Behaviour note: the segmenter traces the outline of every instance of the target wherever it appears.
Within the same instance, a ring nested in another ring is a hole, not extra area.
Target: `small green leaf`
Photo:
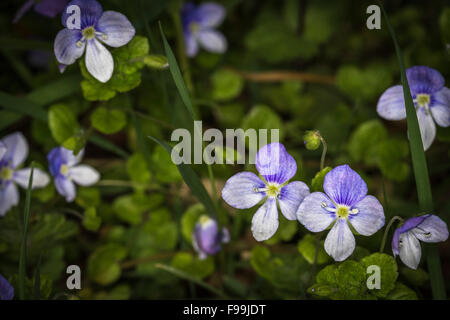
[[[61,104],[54,104],[49,109],[48,117],[49,125],[52,135],[56,142],[62,144],[68,139],[77,134],[79,129],[79,125],[75,116],[71,109],[67,105]]]
[[[325,177],[327,173],[331,171],[333,169],[330,167],[325,167],[325,168],[318,172],[312,180],[311,187],[311,192],[322,192],[323,190],[323,182]]]
[[[127,249],[119,244],[110,243],[105,245],[98,247],[91,255],[88,259],[88,264],[87,269],[88,277],[93,281],[101,285],[105,286],[110,284],[118,280],[121,274],[121,269],[119,263],[122,260],[127,256]]]
[[[312,264],[314,263],[316,252],[316,237],[310,234],[307,234],[299,241],[298,246],[298,250],[309,263]],[[328,255],[324,249],[324,240],[319,241],[318,247],[317,258],[317,263],[320,264],[326,263],[329,259]]]
[[[369,266],[374,265],[380,267],[381,277],[381,282],[380,289],[373,289],[369,292],[378,297],[384,297],[394,288],[398,275],[397,265],[395,259],[391,256],[386,254],[380,253],[375,253],[371,255],[366,257],[361,260],[362,265],[367,269]]]
[[[349,152],[352,157],[357,161],[363,161],[367,164],[372,165],[377,165],[378,148],[378,144],[382,141],[387,139],[388,135],[387,131],[383,124],[378,120],[371,120],[361,124],[354,132],[351,137],[349,143]]]
[[[427,272],[420,268],[416,270],[411,269],[406,267],[402,267],[400,270],[401,275],[406,279],[408,283],[414,286],[422,286],[426,284],[429,279],[429,276]]]
[[[186,240],[190,243],[192,243],[192,236],[194,229],[195,225],[200,217],[201,216],[207,213],[204,207],[201,203],[198,203],[188,208],[183,214],[181,219],[181,223],[182,233]]]
[[[169,67],[168,61],[167,57],[166,57],[162,55],[148,55],[143,58],[143,63],[148,67],[155,69],[164,69],[168,67]]]
[[[195,278],[203,279],[209,275],[214,271],[214,261],[212,257],[208,257],[207,259],[201,260],[195,257],[189,253],[181,252],[176,254],[172,260],[171,264],[173,267],[183,271]]]
[[[394,289],[387,295],[386,299],[391,300],[418,300],[418,298],[415,292],[414,291],[403,284],[399,282],[398,281],[395,285]]]
[[[238,96],[242,90],[244,84],[243,80],[237,73],[227,70],[218,70],[212,75],[211,79],[213,87],[212,92],[212,96],[214,100],[221,101],[229,100],[234,98]]]
[[[101,218],[97,216],[95,207],[91,207],[86,210],[84,214],[84,218],[82,222],[83,225],[87,230],[95,232],[100,228],[101,222]]]
[[[109,109],[105,107],[98,107],[90,116],[91,123],[93,127],[102,133],[107,134],[112,134],[118,132],[125,127],[127,122],[125,112],[118,110]]]
[[[148,166],[144,156],[142,153],[134,153],[128,160],[126,166],[128,174],[132,181],[143,184],[148,184],[150,180],[151,174],[148,168]]]

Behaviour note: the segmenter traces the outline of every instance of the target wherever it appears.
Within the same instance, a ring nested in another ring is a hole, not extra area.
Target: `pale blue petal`
[[[0,161],[1,161],[3,157],[6,153],[7,149],[5,145],[4,146],[3,142],[0,141]]]
[[[47,186],[50,181],[49,175],[43,171],[35,168],[33,171],[33,176],[32,189],[38,188],[42,188],[46,186]],[[14,172],[13,179],[18,185],[25,189],[29,188],[28,187],[29,180],[31,173],[31,169],[29,168],[25,168],[27,169],[22,169],[18,171]]]
[[[441,219],[435,215],[429,215],[426,219],[410,231],[420,240],[426,242],[433,243],[438,242],[442,242],[447,240],[449,235],[447,224]]]
[[[122,46],[126,44],[134,37],[135,33],[135,29],[127,17],[122,14],[118,12],[112,11],[105,11],[98,22],[96,30],[105,34],[107,37],[99,37],[99,39],[108,45],[112,47],[118,47]]]
[[[347,165],[342,165],[337,167],[336,167],[326,174],[323,185],[325,193],[337,204],[344,205],[351,207],[365,197],[367,193],[367,185],[359,175],[358,173],[353,170]]]
[[[294,181],[282,187],[278,200],[281,212],[288,220],[297,220],[297,211],[302,201],[310,194],[308,186],[304,183],[299,181]]]
[[[349,215],[349,219],[351,224],[359,234],[366,236],[370,236],[376,232],[384,226],[385,222],[384,210],[380,202],[373,196],[369,195],[354,205],[352,209],[356,209],[358,213]]]
[[[25,138],[22,133],[18,132],[5,136],[2,140],[3,144],[6,146],[7,150],[3,157],[3,160],[9,162],[9,166],[12,168],[15,168],[24,162],[27,158],[29,149],[28,144]]]
[[[217,31],[210,29],[203,29],[205,30],[200,30],[197,34],[198,41],[204,49],[210,52],[217,53],[224,53],[227,49],[227,43],[226,39],[223,34]]]
[[[319,232],[324,230],[329,227],[336,217],[334,213],[325,209],[330,208],[334,209],[334,205],[330,200],[324,193],[318,192],[314,192],[307,196],[300,205],[297,212],[297,218],[301,224],[305,226],[309,231],[315,232]]]
[[[431,115],[426,113],[424,109],[422,108],[417,109],[417,114],[422,141],[424,149],[425,150],[426,150],[430,147],[434,140],[436,133],[436,127],[433,119]]]
[[[89,26],[95,26],[97,22],[100,18],[102,14],[103,10],[101,5],[98,1],[94,0],[73,0],[68,3],[66,8],[72,5],[76,5],[80,8],[81,20],[81,30]],[[72,13],[68,14],[65,8],[62,13],[62,17],[61,18],[62,24],[66,27],[67,20]]]
[[[252,225],[251,229],[254,237],[257,241],[262,241],[267,240],[273,236],[277,230],[279,225],[278,217],[278,213],[276,201],[274,198],[268,198],[266,202],[260,207],[254,215],[252,219]]]
[[[87,69],[92,76],[98,80],[103,83],[107,82],[111,78],[114,68],[114,63],[113,58],[110,52],[96,39],[93,39],[88,42],[86,52],[85,60]]]
[[[185,32],[184,35],[185,44],[185,48],[187,56],[192,57],[196,56],[198,52],[199,48],[198,42],[197,41],[193,35],[189,32]]]
[[[271,182],[279,184],[283,184],[294,176],[297,170],[297,166],[294,159],[286,150],[283,144],[279,143],[272,143],[261,147],[257,153],[256,158],[255,165],[259,173],[265,178],[267,182]]]
[[[228,179],[222,191],[222,198],[231,206],[238,209],[245,209],[253,207],[265,197],[265,192],[259,192],[254,190],[260,188],[264,188],[265,184],[258,176],[251,172],[242,172],[235,175]]]
[[[407,232],[401,233],[399,237],[399,255],[402,262],[410,268],[417,269],[420,262],[421,256],[421,247],[419,241],[411,231]]]
[[[95,184],[100,180],[100,176],[99,172],[90,166],[86,165],[79,165],[69,169],[68,176],[77,184],[83,186],[90,186]]]
[[[57,61],[61,64],[68,65],[72,64],[79,58],[83,55],[85,48],[85,41],[80,42],[82,35],[79,30],[74,30],[64,29],[59,31],[55,39],[54,44],[54,51]],[[78,41],[80,46],[77,45]]]
[[[445,87],[441,90],[433,95],[432,99],[433,103],[430,109],[434,119],[438,125],[442,127],[446,127],[450,126],[450,88]]]
[[[14,288],[1,274],[0,276],[0,300],[12,300],[14,296]]]
[[[324,246],[326,252],[336,261],[343,261],[351,255],[355,248],[355,239],[345,219],[337,219],[335,224],[328,234],[325,241]]]
[[[199,21],[198,22],[201,26],[210,28],[211,27],[216,27],[220,25],[223,21],[226,13],[225,8],[221,5],[214,3],[203,3],[197,8],[196,15]]]
[[[4,188],[0,188],[0,217],[4,216],[12,207],[16,206],[19,202],[19,193],[17,187],[13,184],[15,183],[8,182]]]
[[[74,183],[68,179],[64,177],[59,177],[55,179],[55,185],[58,192],[61,195],[65,198],[67,202],[71,202],[75,199],[76,195],[76,189]]]
[[[378,102],[377,107],[377,111],[380,117],[389,120],[401,120],[406,118],[406,112],[404,100],[403,89],[401,85],[397,85],[387,89],[381,96]]]
[[[406,69],[406,74],[408,82],[412,95],[421,94],[431,94],[440,90],[444,87],[445,80],[441,74],[437,70],[430,68],[426,66],[414,66]]]

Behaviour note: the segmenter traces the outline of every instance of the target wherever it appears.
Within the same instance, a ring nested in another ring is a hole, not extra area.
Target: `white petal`
[[[415,236],[418,239],[425,242],[433,243],[438,242],[442,242],[447,240],[449,235],[447,224],[441,219],[437,216],[433,215],[430,215],[421,223],[416,227],[411,230],[411,231]]]
[[[49,175],[43,171],[39,169],[34,169],[33,174],[32,190],[33,189],[38,188],[42,188],[46,186],[47,186],[50,181]],[[14,181],[23,188],[27,189],[31,172],[31,168],[26,168],[15,172],[13,178]]]
[[[421,135],[424,148],[424,150],[427,150],[431,145],[434,140],[436,133],[436,127],[433,119],[431,115],[424,113],[426,112],[422,109],[424,108],[419,108],[417,112],[417,114],[419,125]]]
[[[90,186],[98,182],[100,178],[100,174],[95,169],[90,166],[86,165],[78,165],[80,166],[73,167],[69,169],[69,175],[72,180],[79,185],[84,186]]]
[[[434,119],[438,125],[442,127],[446,127],[450,126],[450,88],[445,87],[435,94],[433,94],[433,104],[430,108],[432,114]]]
[[[220,32],[213,30],[209,29],[205,29],[198,32],[197,36],[199,41],[203,48],[207,50],[208,51],[216,53],[223,53],[226,51],[227,47],[227,42],[224,36]]]
[[[404,101],[403,89],[401,85],[397,85],[387,89],[381,96],[378,102],[377,107],[377,111],[380,116],[385,119],[390,120],[401,120],[406,118],[406,111]]]
[[[122,46],[126,44],[134,37],[135,33],[135,29],[126,16],[118,12],[112,11],[105,11],[102,15],[100,19],[97,24],[98,31],[104,33],[106,36],[106,38],[101,37],[100,40],[112,47],[118,47]]]
[[[186,53],[188,57],[193,57],[196,55],[197,55],[199,47],[198,43],[195,37],[189,32],[185,32],[184,34],[185,46]]]
[[[359,234],[366,236],[370,236],[382,228],[385,222],[384,210],[380,202],[373,196],[369,195],[355,205],[353,209],[359,210],[357,214],[350,214],[349,219],[351,224]]]
[[[76,191],[75,184],[71,181],[69,179],[63,178],[56,178],[55,181],[55,185],[58,192],[61,195],[65,198],[67,202],[71,202],[75,199],[76,195]]]
[[[421,256],[421,247],[418,239],[414,235],[411,231],[407,231],[409,232],[402,233],[399,238],[400,242],[399,247],[399,255],[402,262],[409,267],[416,270],[420,262]]]
[[[67,65],[73,64],[77,59],[81,57],[84,52],[85,48],[85,41],[79,42],[82,37],[80,30],[76,30],[62,29],[57,35],[54,42],[54,51],[57,61],[62,64]],[[81,44],[79,47],[77,43]]]
[[[87,69],[92,76],[101,82],[105,83],[111,78],[113,71],[114,67],[114,63],[113,58],[110,52],[96,39],[93,39],[88,41],[86,52],[85,60]]]
[[[348,225],[346,220],[342,219],[337,219],[335,224],[328,234],[326,238],[324,246],[327,253],[337,261],[343,261],[351,255],[355,248],[355,239]]]
[[[22,133],[18,132],[6,136],[2,140],[3,144],[6,146],[7,150],[3,157],[3,159],[7,161],[11,161],[11,168],[15,168],[24,162],[28,155],[28,151],[29,149],[28,144],[25,138]]]
[[[281,212],[288,220],[296,220],[297,216],[296,214],[299,207],[302,201],[310,194],[308,186],[304,183],[299,181],[294,181],[282,187],[278,200]]]
[[[251,172],[242,172],[235,175],[228,179],[222,191],[222,197],[226,203],[235,208],[240,209],[244,209],[253,207],[265,197],[265,193],[261,192],[255,192],[255,188],[264,188],[265,186],[264,182],[255,174]]]
[[[8,183],[6,187],[4,188],[0,188],[0,217],[5,215],[12,207],[16,206],[19,202],[19,193],[17,187],[12,183]]]
[[[324,230],[331,225],[331,224],[335,219],[335,214],[326,210],[323,206],[324,203],[327,208],[335,208],[330,200],[324,193],[318,192],[314,192],[305,198],[298,208],[297,214],[297,218],[301,224],[302,224],[310,231],[315,232],[319,232]]]
[[[257,211],[254,215],[252,219],[252,225],[251,229],[254,237],[257,241],[263,241],[268,239],[272,237],[275,233],[278,228],[279,223],[278,218],[278,213],[277,209],[276,200],[272,198],[268,198],[268,199]]]

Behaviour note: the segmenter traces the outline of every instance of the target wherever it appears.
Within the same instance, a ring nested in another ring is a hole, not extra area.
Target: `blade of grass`
[[[394,44],[401,72],[401,80],[403,89],[407,119],[407,123],[413,168],[420,207],[422,211],[429,212],[433,211],[433,204],[432,195],[425,154],[420,133],[419,125],[414,104],[407,79],[402,54],[395,33],[384,8],[381,2],[379,1],[383,14]],[[442,272],[438,248],[436,244],[430,244],[427,248],[426,253],[432,291],[434,299],[446,299],[446,292]]]
[[[26,269],[27,243],[28,223],[30,212],[31,195],[32,185],[34,170],[34,165],[32,162],[31,167],[31,171],[28,184],[26,195],[25,207],[24,212],[23,231],[23,235],[21,247],[21,251],[19,263],[19,298],[24,301],[25,297],[25,291]]]
[[[167,265],[161,264],[156,264],[155,267],[161,269],[170,273],[180,278],[187,280],[192,283],[196,284],[210,291],[220,297],[226,299],[228,299],[228,297],[225,293],[218,289],[210,285],[198,278],[193,277],[190,275],[180,270]]]

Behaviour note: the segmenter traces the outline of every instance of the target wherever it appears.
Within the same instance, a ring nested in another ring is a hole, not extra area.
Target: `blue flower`
[[[60,31],[57,35],[54,44],[54,53],[59,63],[66,66],[72,64],[86,52],[85,59],[86,68],[93,77],[102,82],[106,82],[111,78],[114,67],[114,62],[111,54],[102,43],[112,47],[120,47],[128,43],[135,36],[135,29],[129,21],[123,14],[113,11],[107,11],[103,12],[102,7],[96,0],[72,0],[67,6],[77,5],[80,9],[81,20],[81,24],[80,28],[68,29],[67,22],[71,15],[64,10],[62,16],[62,24],[67,28]]]
[[[205,50],[215,53],[224,53],[227,48],[227,42],[223,34],[213,29],[221,24],[225,17],[226,12],[223,6],[213,3],[203,3],[197,7],[192,3],[185,3],[181,13],[186,52],[189,57],[194,57],[198,52],[200,44]]]
[[[0,274],[0,300],[12,300],[14,297],[14,289],[12,285]]]
[[[218,229],[218,226],[216,221],[205,215],[202,215],[199,219],[195,226],[193,234],[193,246],[196,251],[199,255],[199,259],[205,259],[209,255],[214,255],[221,250],[221,244],[229,242],[229,238],[230,239],[228,230],[225,227],[221,230]]]
[[[342,261],[351,255],[355,247],[355,239],[350,228],[349,223],[360,235],[369,236],[380,230],[385,222],[383,207],[375,197],[367,194],[367,186],[360,176],[347,165],[343,165],[335,168],[328,173],[325,177],[323,186],[325,193],[319,192],[315,192],[306,197],[299,207],[297,213],[298,220],[309,230],[313,232],[321,232],[333,225],[326,238],[324,246],[327,253],[337,261]]]
[[[50,172],[54,178],[55,185],[58,192],[61,195],[65,198],[67,202],[72,202],[76,196],[76,192],[75,183],[82,186],[91,186],[98,182],[100,178],[100,174],[93,168],[87,165],[78,165],[83,156],[83,149],[76,157],[72,151],[61,147],[56,147],[50,151],[47,157],[49,164],[49,168]]]
[[[56,17],[56,15],[60,13],[66,6],[68,0],[27,0],[19,9],[12,23],[17,23],[27,11],[29,11],[34,5],[34,10],[38,13],[45,16],[52,18]]]
[[[28,155],[28,144],[24,136],[21,133],[17,132],[4,137],[1,141],[1,145],[6,146],[6,152],[3,148],[3,156],[0,160],[0,216],[4,216],[10,209],[19,203],[19,192],[16,184],[26,189],[28,186],[31,170],[31,168],[19,169],[20,165],[25,161]],[[33,175],[32,188],[40,188],[44,187],[49,183],[50,179],[46,173],[39,169],[34,169]]]
[[[445,241],[448,239],[449,234],[446,223],[436,216],[431,214],[420,216],[407,219],[394,233],[392,241],[392,250],[395,257],[399,255],[402,262],[410,268],[417,269],[421,258],[421,247],[419,241],[433,243]]]
[[[253,216],[252,223],[252,230],[254,238],[258,241],[266,240],[272,237],[278,228],[279,223],[278,216],[277,201],[283,215],[289,220],[296,220],[296,212],[300,204],[309,193],[309,189],[305,183],[297,181],[287,183],[295,174],[297,170],[297,166],[295,160],[287,152],[284,146],[279,143],[271,143],[261,148],[256,155],[256,167],[262,178],[251,172],[241,172],[231,177],[226,183],[222,191],[222,197],[230,206],[240,209],[246,209],[254,206],[264,199],[266,200]]]
[[[436,70],[425,66],[414,66],[406,70],[406,74],[414,104],[416,109],[424,150],[427,150],[431,145],[435,137],[436,131],[435,121],[440,127],[446,127],[450,126],[450,89],[444,86],[445,81],[441,74]],[[406,118],[406,113],[402,85],[396,85],[386,90],[381,96],[378,102],[377,111],[380,116],[388,120],[401,120]]]

